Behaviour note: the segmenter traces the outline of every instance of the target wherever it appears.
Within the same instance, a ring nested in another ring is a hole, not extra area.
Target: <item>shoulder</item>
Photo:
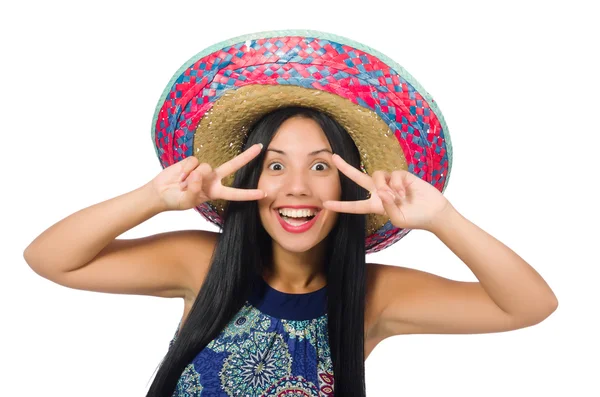
[[[414,282],[424,282],[427,276],[435,276],[435,275],[407,267],[374,263],[367,263],[367,267],[368,287],[385,291],[385,287],[391,283],[397,286],[399,282],[405,284],[411,284]]]
[[[219,233],[203,230],[185,230],[178,233],[178,247],[182,250],[181,254],[198,254],[202,257],[208,256],[210,257],[218,239]]]
[[[365,320],[369,323],[370,333],[375,336],[380,335],[384,338],[392,335],[387,331],[388,313],[392,307],[395,314],[401,314],[411,309],[415,302],[415,298],[419,291],[426,291],[430,288],[438,287],[443,278],[436,275],[407,267],[374,263],[367,263],[367,280],[365,304]]]
[[[381,315],[386,306],[387,299],[386,294],[387,283],[385,281],[386,275],[390,266],[373,263],[366,263],[366,277],[365,316],[365,330],[366,340],[379,334],[380,322]]]
[[[376,263],[367,263],[367,279],[366,283],[367,307],[372,310],[379,312],[384,308],[391,297],[390,291],[390,287],[398,288],[400,284],[406,283],[409,278],[416,278],[413,270],[405,267],[387,265]]]
[[[367,287],[377,299],[380,304],[384,305],[388,303],[393,299],[414,293],[416,291],[421,291],[425,288],[434,285],[438,286],[450,280],[434,274],[407,267],[374,263],[368,263],[367,266]]]
[[[185,299],[194,301],[204,280],[209,269],[214,250],[218,240],[220,233],[203,230],[185,230],[178,234],[177,242],[172,247],[174,255],[176,255],[186,272],[190,281],[188,288],[190,291],[190,296]]]

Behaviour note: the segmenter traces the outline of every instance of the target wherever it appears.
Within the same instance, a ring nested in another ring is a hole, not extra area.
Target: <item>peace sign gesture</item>
[[[407,171],[400,170],[389,172],[379,170],[374,172],[372,177],[351,166],[338,155],[334,154],[332,158],[334,163],[340,172],[371,193],[371,197],[365,200],[355,201],[327,201],[323,203],[325,208],[333,211],[357,214],[372,214],[387,215],[394,226],[400,228],[430,230],[434,221],[444,209],[451,205],[440,191],[430,184]]]
[[[262,144],[256,144],[213,170],[208,163],[200,163],[196,157],[190,156],[166,168],[150,182],[164,205],[164,210],[186,210],[197,206],[207,201],[219,199],[233,201],[257,200],[265,197],[265,192],[258,189],[240,189],[224,186],[221,181],[225,177],[234,173],[248,163],[258,155],[262,149]]]

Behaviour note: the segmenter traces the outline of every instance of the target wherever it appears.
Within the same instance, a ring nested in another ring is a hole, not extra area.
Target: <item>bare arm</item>
[[[78,211],[53,225],[37,237],[24,251],[24,258],[34,271],[44,277],[75,270],[84,266],[89,262],[116,237],[163,211],[160,200],[149,183],[135,190]]]
[[[532,326],[546,319],[558,306],[558,299],[543,278],[515,252],[461,215],[450,205],[447,210],[430,230],[471,269],[479,282],[456,281],[413,269],[380,265],[376,266],[384,309],[380,316],[380,334],[384,337],[413,333],[450,333],[454,334],[502,332]]]
[[[147,184],[135,190],[76,212],[50,227],[34,240],[24,251],[24,259],[36,273],[61,285],[73,288],[101,292],[149,295],[165,297],[181,297],[190,301],[194,298],[207,272],[217,238],[217,233],[199,230],[169,232],[136,239],[117,239],[118,236],[162,211],[191,209],[209,200],[219,199],[234,200],[256,200],[264,197],[264,192],[257,189],[235,189],[221,185],[221,179],[242,167],[260,152],[260,144],[254,146],[214,170],[207,164],[198,164],[198,160],[192,156],[168,167]]]
[[[151,186],[145,185],[135,190],[76,212],[47,229],[25,249],[24,258],[33,270],[41,276],[66,287],[97,292],[191,298],[195,297],[209,265],[217,234],[200,230],[192,230],[168,232],[135,239],[116,239],[119,235],[166,209],[157,198]]]

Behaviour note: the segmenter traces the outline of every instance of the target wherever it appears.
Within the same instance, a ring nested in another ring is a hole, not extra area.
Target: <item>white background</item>
[[[448,122],[455,157],[446,196],[461,213],[516,251],[538,271],[554,290],[561,304],[555,313],[537,326],[506,333],[478,335],[419,335],[394,337],[380,344],[365,363],[368,396],[598,396],[600,387],[593,378],[598,375],[598,220],[598,88],[598,18],[591,1],[449,2],[411,1],[328,2],[324,1],[164,2],[159,3],[38,1],[5,3],[0,8],[2,161],[0,280],[1,324],[1,395],[40,396],[144,396],[152,374],[166,350],[183,310],[182,300],[95,293],[64,288],[35,274],[22,258],[23,249],[42,231],[73,212],[140,187],[161,171],[149,134],[155,104],[172,74],[191,56],[213,43],[250,32],[283,29],[314,29],[338,34],[372,46],[400,63],[433,95]],[[476,280],[468,268],[431,233],[416,230],[392,247],[367,259],[389,264],[409,266],[459,280]],[[121,236],[137,237],[175,229],[212,228],[195,211],[162,213]]]

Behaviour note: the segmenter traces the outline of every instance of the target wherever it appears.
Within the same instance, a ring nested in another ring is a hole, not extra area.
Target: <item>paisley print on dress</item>
[[[291,338],[295,338],[301,341],[306,338],[310,340],[313,334],[309,331],[314,330],[314,322],[317,320],[300,320],[296,321],[292,320],[281,320],[282,324],[285,330]],[[314,340],[310,341],[314,343]]]
[[[203,388],[200,382],[200,375],[196,371],[193,364],[189,364],[185,369],[182,374],[181,378],[179,380],[175,391],[174,396],[187,397],[195,397],[201,395]]]
[[[289,376],[281,379],[265,391],[264,397],[319,397],[319,389],[312,383],[308,381],[301,376]]]
[[[207,347],[216,352],[236,352],[240,349],[241,344],[254,330],[261,331],[267,331],[271,326],[271,319],[249,304],[247,302],[229,323],[219,337],[210,342]]]
[[[269,333],[255,332],[242,344],[242,348],[227,359],[220,374],[223,388],[229,396],[254,395],[263,394],[266,389],[280,378],[290,375],[291,371],[292,360],[286,343],[282,336],[274,332]]]
[[[320,397],[333,396],[333,369],[328,338],[328,324],[326,310],[326,289],[306,294],[287,294],[274,290],[264,282],[264,289],[256,291],[233,317],[215,339],[199,352],[183,372],[177,384],[173,397],[237,396],[244,397]],[[177,333],[169,345],[177,339]]]
[[[332,371],[326,371],[324,372],[319,372],[319,378],[320,396],[326,397],[330,397],[334,396],[334,380]]]

